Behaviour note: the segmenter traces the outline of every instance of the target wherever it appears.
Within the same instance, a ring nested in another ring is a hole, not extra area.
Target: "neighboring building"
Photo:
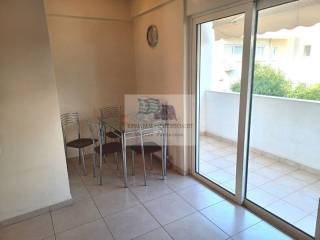
[[[255,55],[255,62],[268,65],[283,72],[287,78],[294,84],[303,83],[309,86],[313,84],[320,83],[320,76],[318,68],[320,61],[320,24],[316,24],[309,27],[298,26],[292,29],[284,29],[274,32],[268,32],[257,35],[257,43]],[[215,35],[215,30],[212,26],[211,31],[213,43],[211,45],[211,57],[206,59],[212,62],[212,76],[208,90],[229,91],[232,83],[240,81],[241,77],[242,54],[243,48],[242,41],[242,37],[221,38],[216,40]]]

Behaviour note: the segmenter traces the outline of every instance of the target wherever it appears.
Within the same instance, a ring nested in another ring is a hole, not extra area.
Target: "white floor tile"
[[[182,190],[177,193],[184,198],[190,205],[199,210],[208,207],[224,200],[224,198],[223,198],[214,192],[204,186],[200,185],[198,186],[190,187]]]
[[[208,151],[204,152],[200,152],[199,157],[202,161],[205,161],[209,163],[213,161],[218,158],[221,158],[222,156],[217,154],[212,151]]]
[[[172,239],[168,234],[163,228],[159,228],[157,229],[152,231],[136,238],[133,240],[170,240]]]
[[[298,191],[284,197],[283,200],[300,209],[307,213],[311,213],[317,210],[318,208],[318,201],[310,196],[305,194],[301,191]]]
[[[227,190],[232,193],[235,193],[235,189],[236,185],[235,183],[235,179],[231,180],[229,180],[220,184],[220,186],[221,186]]]
[[[246,197],[251,201],[262,207],[269,205],[278,200],[279,199],[270,194],[265,192],[262,190],[258,188],[252,190],[247,192],[247,196]]]
[[[86,224],[80,226],[67,231],[59,234],[56,236],[56,240],[86,240],[90,239],[95,240],[113,240],[113,238],[110,232],[107,228],[103,220],[101,218],[100,220]]]
[[[315,183],[316,182],[320,180],[320,175],[316,175],[314,174],[301,169],[302,170],[295,171],[291,176],[295,178],[305,182],[309,184]]]
[[[146,210],[143,206],[139,205],[134,207],[126,210],[125,210],[113,215],[109,216],[105,218],[108,225],[113,235],[116,240],[128,240],[139,236],[149,232],[161,226],[154,219]]]
[[[272,158],[257,154],[253,153],[250,153],[250,155],[253,155],[250,158],[250,161],[253,161],[263,165],[264,166],[269,166],[278,162],[277,160],[272,159]],[[252,160],[251,158],[252,157]]]
[[[101,216],[98,211],[98,210],[93,202],[93,200],[89,199],[83,199],[85,200],[81,200],[77,201],[72,205],[52,212],[52,217],[54,228],[56,233],[59,233],[81,225],[87,223],[94,221],[100,218],[101,218]]]
[[[115,176],[108,178],[103,177],[103,185],[99,185],[96,179],[92,179],[92,181],[86,183],[86,186],[91,195],[95,196],[100,194],[107,193],[111,191],[119,189],[124,187],[124,184],[122,180]]]
[[[316,235],[315,234],[316,224],[317,217],[311,214],[311,215],[305,217],[297,222],[295,225],[302,230],[312,236]]]
[[[164,227],[175,240],[195,240],[193,239],[202,240],[211,240],[213,239],[218,240],[222,240],[230,237],[205,217],[199,213],[195,213],[179,220],[169,224]]]
[[[186,188],[192,186],[199,185],[200,183],[191,177],[189,176],[184,176],[177,174],[168,174],[166,182],[169,188],[170,188],[174,191],[178,191],[184,188]]]
[[[148,172],[148,187],[143,186],[143,178],[141,166],[141,161],[137,157],[136,166],[136,177],[129,176],[129,189],[124,189],[121,168],[117,171],[114,159],[110,158],[103,166],[103,186],[98,186],[96,178],[92,178],[92,166],[88,165],[88,176],[82,176],[81,168],[75,160],[69,169],[71,191],[74,201],[74,205],[52,212],[53,224],[49,214],[38,217],[4,228],[0,230],[0,239],[7,240],[13,239],[55,240],[53,233],[53,225],[56,231],[57,240],[73,239],[86,240],[132,239],[139,240],[200,239],[242,239],[281,240],[290,238],[266,223],[261,221],[258,217],[240,206],[232,204],[191,177],[187,176],[182,176],[169,169],[166,181],[160,180],[160,165],[155,162],[153,170]],[[254,202],[290,222],[310,234],[314,232],[318,197],[320,193],[320,177],[280,162],[265,156],[254,153],[250,155],[247,197]],[[229,143],[215,140],[207,137],[202,143],[200,172],[204,175],[211,175],[211,179],[232,192],[235,190],[235,178],[236,148]],[[268,192],[259,189],[262,185],[267,189],[272,189]],[[101,217],[100,213],[104,216],[108,226]],[[282,200],[277,199],[282,196]]]
[[[251,226],[261,221],[261,219],[257,217],[253,214],[247,210],[241,207],[226,201],[222,201],[224,202],[219,203],[207,208],[200,211],[221,229],[225,232],[231,236],[242,231]]]
[[[317,182],[306,186],[299,191],[301,191],[305,194],[316,199],[319,199],[320,193],[320,181]]]
[[[276,179],[286,174],[281,171],[276,169],[273,169],[269,166],[267,166],[262,168],[257,171],[260,173],[257,173],[261,176],[268,178],[272,180]]]
[[[212,172],[217,170],[219,169],[215,166],[206,162],[203,161],[199,163],[199,172],[202,174],[204,174]]]
[[[213,172],[212,172],[208,174],[206,174],[206,177],[212,181],[217,183],[221,183],[231,180],[235,179],[235,176],[232,175],[223,170],[218,170]]]
[[[165,182],[166,181],[159,180],[157,181],[148,181],[147,186],[137,186],[131,187],[131,190],[139,200],[143,202],[155,199],[162,196],[167,194],[172,193],[172,191],[167,185]]]
[[[237,160],[237,155],[236,154],[232,154],[232,155],[225,156],[224,158],[225,160],[233,163],[236,164]]]
[[[3,240],[41,240],[50,236],[54,234],[53,229],[51,218],[50,214],[44,214],[21,222],[16,224],[11,225],[4,228],[0,229],[0,239]]]
[[[70,190],[72,197],[74,201],[90,197],[90,195],[85,186],[82,182],[78,183],[70,183]]]
[[[291,223],[295,223],[307,215],[305,212],[295,207],[284,201],[280,200],[277,201],[266,207],[267,210],[283,219],[288,222]]]
[[[53,234],[53,236],[43,239],[44,240],[56,240],[55,236]]]
[[[271,181],[271,179],[267,177],[263,176],[258,173],[256,173],[249,171],[248,174],[248,183],[258,187],[259,186],[260,186],[266,183]]]
[[[146,202],[145,205],[146,207],[159,222],[163,225],[167,224],[178,219],[190,214],[195,211],[195,209],[191,207],[188,203],[175,193],[171,193],[173,194],[170,194],[154,200]]]
[[[234,166],[236,164],[230,161],[225,160],[225,158],[221,157],[222,158],[217,158],[209,162],[210,161],[206,161],[210,164],[216,167],[221,169]]]
[[[276,197],[281,198],[282,198],[291,193],[295,192],[299,188],[293,185],[288,184],[284,184],[277,179],[275,179],[263,185],[259,186],[259,188],[268,193]]]
[[[101,214],[104,216],[110,215],[116,213],[120,211],[134,206],[138,204],[139,203],[135,196],[127,189],[123,188],[119,188],[119,189],[102,194],[97,195],[93,198]]]
[[[265,222],[261,222],[232,237],[232,239],[237,240],[286,240],[293,239],[289,237]]]

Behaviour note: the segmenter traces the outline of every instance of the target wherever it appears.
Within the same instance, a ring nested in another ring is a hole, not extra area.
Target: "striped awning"
[[[289,30],[294,29],[298,27],[307,27],[312,26],[320,22],[320,0],[304,0],[300,1],[294,2],[287,4],[282,5],[272,8],[266,9],[259,11],[258,26],[257,32],[261,35],[270,32],[276,32],[285,29]],[[215,31],[215,40],[235,38],[243,37],[244,23],[244,14],[239,15],[219,20],[213,22],[213,27]]]

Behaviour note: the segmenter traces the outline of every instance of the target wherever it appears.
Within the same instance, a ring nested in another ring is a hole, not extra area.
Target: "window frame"
[[[298,0],[257,0],[244,3],[233,4],[215,9],[209,12],[190,16],[189,26],[191,42],[189,40],[190,54],[190,69],[188,93],[192,94],[196,97],[191,104],[193,110],[190,116],[195,127],[192,129],[191,138],[192,147],[190,152],[191,156],[191,174],[196,178],[200,180],[219,193],[240,205],[245,207],[259,216],[266,221],[293,237],[301,240],[320,239],[320,216],[319,212],[320,206],[320,200],[318,211],[315,235],[315,239],[271,213],[245,198],[246,192],[249,143],[251,114],[253,77],[255,57],[256,38],[258,11],[265,9],[292,2],[296,2]],[[242,65],[240,101],[239,114],[238,129],[236,186],[235,195],[219,186],[197,173],[197,165],[198,150],[197,150],[199,123],[198,124],[199,111],[198,86],[199,74],[198,70],[200,62],[199,52],[200,42],[197,37],[199,30],[198,25],[205,22],[212,21],[241,13],[245,13]],[[273,53],[271,59],[276,59]]]

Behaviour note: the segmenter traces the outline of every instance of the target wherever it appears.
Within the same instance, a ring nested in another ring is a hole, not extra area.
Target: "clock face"
[[[147,34],[147,41],[150,47],[156,47],[158,43],[158,30],[156,26],[154,25],[152,25],[148,27]]]

